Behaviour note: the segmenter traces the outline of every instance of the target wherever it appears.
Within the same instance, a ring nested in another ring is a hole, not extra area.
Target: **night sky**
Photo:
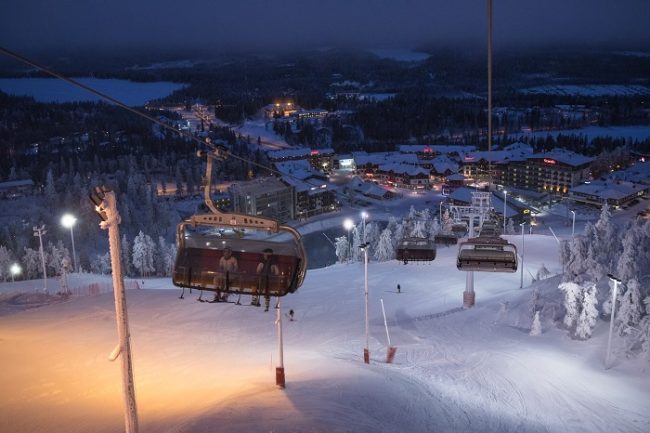
[[[486,0],[239,0],[182,0],[0,0],[0,45],[19,50],[77,48],[190,48],[194,50],[217,50],[240,49],[260,50],[349,45],[359,47],[414,47],[422,43],[445,46],[456,45],[484,45],[486,26]],[[628,47],[636,49],[650,48],[650,3],[646,0],[494,0],[494,36],[495,48],[511,45],[586,44]]]

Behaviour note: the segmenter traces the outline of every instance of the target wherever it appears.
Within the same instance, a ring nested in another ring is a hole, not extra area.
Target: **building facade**
[[[262,216],[276,219],[280,221],[286,221],[295,218],[294,188],[283,183],[276,178],[270,177],[256,179],[251,181],[233,183],[229,188],[234,212],[257,216]]]

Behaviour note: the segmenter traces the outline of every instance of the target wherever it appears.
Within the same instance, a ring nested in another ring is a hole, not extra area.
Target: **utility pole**
[[[43,247],[42,236],[46,234],[45,225],[41,225],[40,227],[33,226],[34,236],[39,238],[39,243],[40,245],[39,250],[41,258],[43,275],[44,287],[44,292],[46,293],[48,292],[47,285],[47,280],[46,267]]]
[[[122,365],[122,376],[125,405],[125,419],[126,433],[138,433],[139,428],[136,403],[129,329],[126,299],[121,267],[119,227],[121,220],[117,210],[115,193],[110,189],[97,187],[89,196],[95,206],[95,210],[101,217],[100,228],[108,230],[115,303],[117,328],[119,340],[118,344],[110,355],[108,360],[113,361],[121,355]]]

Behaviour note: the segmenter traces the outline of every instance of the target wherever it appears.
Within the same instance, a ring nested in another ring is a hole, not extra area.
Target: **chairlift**
[[[399,243],[396,252],[396,259],[402,261],[406,264],[410,261],[433,261],[436,256],[436,244],[427,238],[415,237],[405,237]]]
[[[448,245],[456,245],[458,241],[459,237],[453,234],[444,233],[440,233],[436,235],[435,234],[434,240],[435,244]]]
[[[451,227],[451,232],[458,237],[462,237],[466,235],[468,231],[468,224],[462,221],[457,221],[459,222],[454,222]]]
[[[210,197],[210,184],[212,160],[223,156],[218,148],[214,155],[208,155],[206,182],[204,193],[205,203],[212,212],[205,214],[197,214],[178,224],[176,237],[177,254],[173,270],[173,284],[178,287],[211,291],[229,294],[284,296],[297,290],[304,281],[307,267],[307,258],[301,236],[298,231],[289,226],[282,225],[275,219],[244,214],[222,212],[214,204]],[[219,263],[226,248],[230,249],[238,264],[238,271],[226,271],[219,268]],[[269,275],[261,276],[257,271],[258,265],[263,261],[264,253],[271,251],[271,263],[277,271]]]
[[[460,243],[457,261],[457,269],[463,271],[494,272],[512,273],[517,271],[518,263],[516,246],[499,237],[495,237],[479,236]]]

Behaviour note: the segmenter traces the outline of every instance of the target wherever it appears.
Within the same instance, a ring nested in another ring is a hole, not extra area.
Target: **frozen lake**
[[[0,79],[0,90],[12,95],[33,97],[36,101],[46,103],[60,103],[89,101],[98,102],[100,98],[67,82],[53,78],[10,78],[8,79]],[[130,106],[140,106],[151,100],[163,98],[186,86],[186,84],[167,82],[135,82],[126,80],[89,78],[75,78],[75,80],[83,84],[120,101]]]

